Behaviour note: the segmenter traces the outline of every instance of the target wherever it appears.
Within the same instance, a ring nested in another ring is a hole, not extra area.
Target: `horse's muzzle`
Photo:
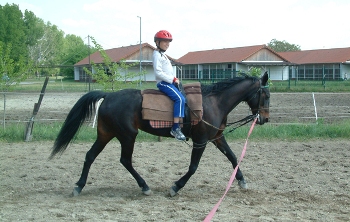
[[[263,125],[263,124],[268,122],[268,117],[265,117],[261,115],[258,115],[257,122],[259,125]]]

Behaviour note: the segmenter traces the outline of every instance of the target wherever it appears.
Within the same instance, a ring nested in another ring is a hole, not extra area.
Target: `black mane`
[[[202,95],[205,96],[221,93],[222,92],[228,88],[232,86],[237,84],[246,79],[252,79],[254,83],[257,79],[257,78],[251,76],[245,75],[243,76],[235,77],[219,82],[208,85],[204,84],[201,84],[201,87]]]

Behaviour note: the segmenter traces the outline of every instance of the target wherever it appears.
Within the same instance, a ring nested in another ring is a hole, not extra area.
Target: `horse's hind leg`
[[[123,166],[130,172],[137,182],[140,188],[141,187],[142,188],[142,192],[146,195],[150,195],[152,192],[145,181],[136,171],[133,167],[132,164],[132,155],[133,153],[136,136],[134,137],[124,137],[120,139],[121,147],[122,148],[120,161]]]
[[[106,145],[110,140],[102,140],[98,137],[97,139],[91,148],[86,154],[85,160],[83,168],[80,179],[78,181],[76,184],[77,185],[73,190],[73,196],[77,196],[79,195],[86,184],[89,171],[92,164],[98,155],[99,155]]]
[[[228,159],[232,164],[234,170],[236,168],[237,164],[237,159],[235,155],[227,143],[224,137],[220,137],[220,138],[214,141],[213,142],[213,143]],[[239,186],[244,189],[246,189],[248,188],[243,176],[243,175],[239,167],[238,167],[236,175],[236,177],[235,177],[238,181]]]

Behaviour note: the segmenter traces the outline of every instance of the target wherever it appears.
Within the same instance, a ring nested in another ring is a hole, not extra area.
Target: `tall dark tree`
[[[35,16],[36,15],[32,12],[27,10],[25,10],[24,17],[24,21],[26,29],[25,29],[27,40],[26,39],[26,44],[29,46],[33,46],[38,43],[38,40],[42,38],[44,34],[44,29],[45,25],[43,20]]]
[[[7,4],[4,6],[0,6],[0,41],[6,44],[12,44],[11,57],[14,61],[18,61],[21,57],[27,57],[27,50],[26,43],[27,41],[25,24],[23,19],[23,15],[18,5],[13,4],[11,5]]]
[[[274,39],[273,39],[266,45],[275,51],[278,52],[295,51],[300,51],[301,49],[299,45],[292,44],[285,41],[286,40],[281,41]]]

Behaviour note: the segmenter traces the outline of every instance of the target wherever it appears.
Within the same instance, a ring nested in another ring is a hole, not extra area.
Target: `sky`
[[[88,36],[92,36],[104,49],[108,49],[140,44],[140,27],[141,29],[141,42],[154,45],[153,39],[156,32],[160,30],[167,30],[173,35],[173,40],[167,52],[169,56],[177,59],[190,52],[217,49],[230,48],[268,44],[272,39],[283,41],[300,46],[302,50],[333,48],[343,48],[350,47],[350,1],[346,0],[241,0],[180,0],[174,1],[156,0],[52,0],[0,0],[0,5],[11,4],[17,4],[23,12],[27,9],[43,20],[55,25],[66,34],[73,34],[79,36],[88,44]]]

